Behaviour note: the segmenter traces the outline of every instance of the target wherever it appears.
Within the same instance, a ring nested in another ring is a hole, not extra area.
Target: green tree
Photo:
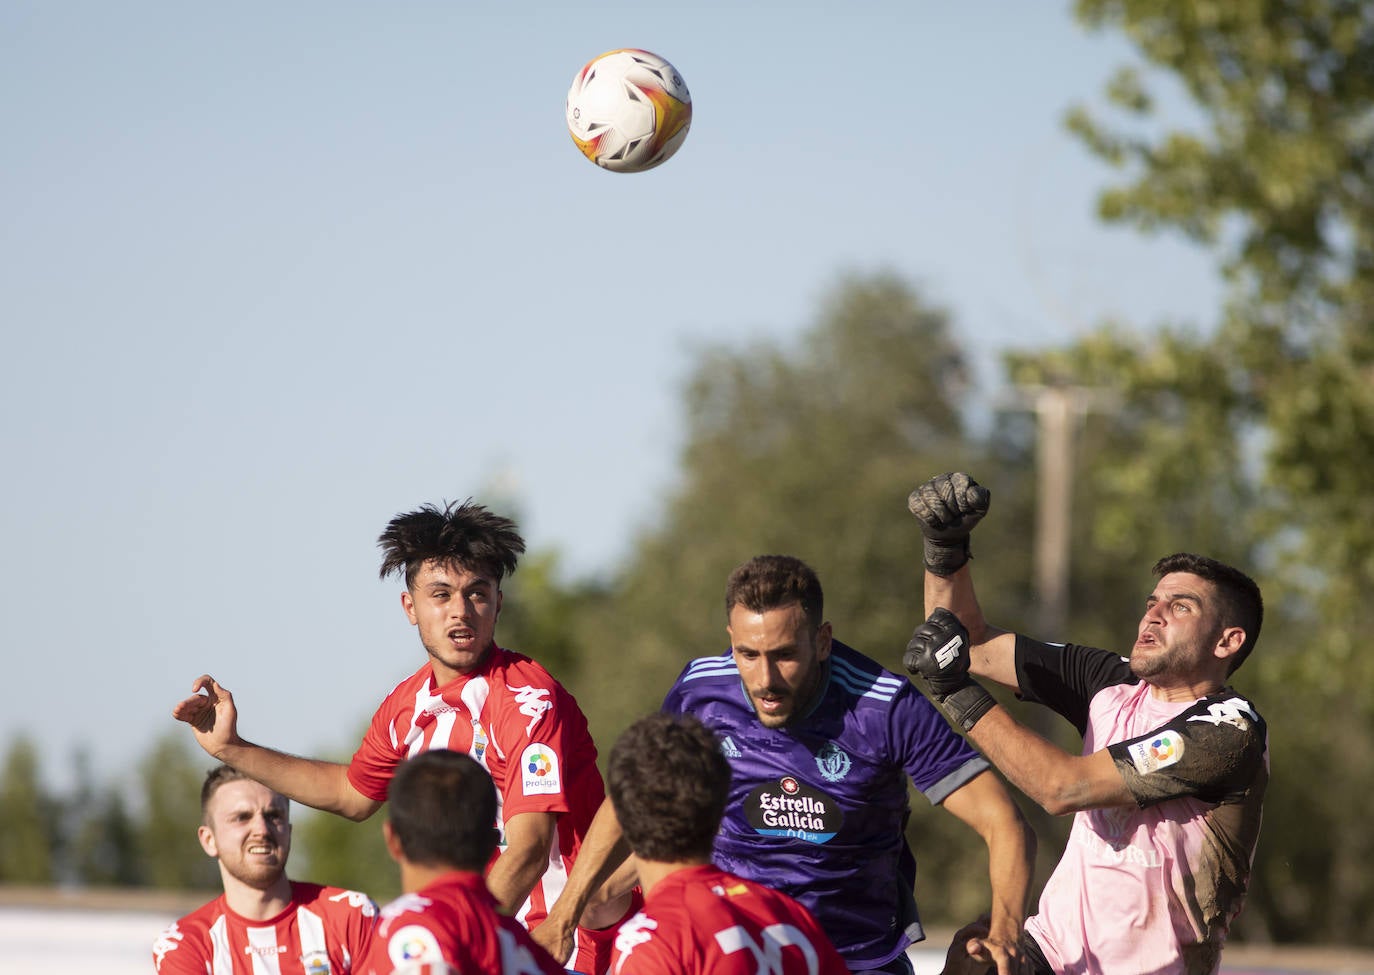
[[[13,742],[6,757],[3,772],[0,776],[0,881],[18,884],[51,884],[54,879],[54,857],[58,843],[59,810],[57,804],[41,785],[37,750],[29,738],[21,737]]]
[[[65,802],[66,816],[64,821],[66,874],[76,883],[100,886],[142,886],[147,882],[139,846],[139,828],[135,816],[130,812],[123,789],[98,783],[88,753],[78,752],[75,762],[75,789]]]
[[[1215,251],[1230,289],[1219,329],[1208,336],[1175,328],[1145,339],[1121,327],[1107,327],[1067,349],[1010,357],[1014,379],[1101,384],[1121,392],[1121,410],[1088,423],[1079,457],[1076,553],[1093,573],[1076,577],[1086,615],[1115,608],[1107,592],[1124,582],[1111,569],[1176,548],[1203,550],[1253,568],[1270,599],[1264,638],[1236,682],[1255,695],[1269,719],[1273,776],[1248,907],[1236,930],[1243,937],[1374,942],[1374,881],[1358,866],[1374,855],[1374,843],[1358,812],[1374,778],[1374,661],[1357,649],[1374,620],[1367,594],[1374,577],[1374,351],[1374,26],[1367,4],[1337,0],[1079,0],[1078,14],[1091,28],[1119,30],[1135,43],[1141,62],[1123,69],[1109,84],[1110,121],[1076,108],[1068,121],[1090,149],[1123,171],[1123,180],[1100,197],[1101,214],[1148,231],[1175,230]],[[1154,90],[1174,83],[1194,110],[1185,126],[1162,116]]]
[[[138,776],[143,802],[138,824],[138,847],[148,883],[154,887],[217,889],[221,884],[216,862],[205,854],[199,844],[196,831],[201,822],[200,791],[207,770],[213,763],[198,751],[193,755],[186,743],[186,735],[170,730],[158,739],[150,752],[139,764]]]

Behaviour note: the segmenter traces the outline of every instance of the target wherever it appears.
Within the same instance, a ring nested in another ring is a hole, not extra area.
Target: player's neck
[[[664,879],[682,870],[709,865],[710,859],[696,859],[674,862],[653,861],[640,858],[637,862],[639,880],[643,890],[646,895]]]
[[[249,920],[264,921],[279,915],[290,905],[292,897],[291,883],[284,872],[272,885],[264,889],[253,887],[227,875],[223,877],[226,904],[234,913]]]
[[[400,860],[401,887],[404,893],[413,893],[423,889],[443,877],[458,873],[473,873],[475,872],[445,865],[423,865]]]
[[[1176,678],[1169,680],[1157,681],[1153,679],[1147,680],[1152,698],[1158,701],[1175,702],[1191,702],[1217,692],[1225,685],[1225,679],[1216,675],[1200,676],[1195,675],[1190,678]]]

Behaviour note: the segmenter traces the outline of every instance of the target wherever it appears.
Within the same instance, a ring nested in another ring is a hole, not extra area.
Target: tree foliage
[[[1100,197],[1101,214],[1151,231],[1176,230],[1214,250],[1230,288],[1220,327],[1208,336],[1171,328],[1149,338],[1110,326],[1066,349],[1010,357],[1012,375],[1109,386],[1122,392],[1121,411],[1099,420],[1100,438],[1087,437],[1080,465],[1090,555],[1098,562],[1184,545],[1252,567],[1267,593],[1269,610],[1260,649],[1236,681],[1256,695],[1269,720],[1273,777],[1250,900],[1238,933],[1258,938],[1374,942],[1374,882],[1352,864],[1367,862],[1374,846],[1356,813],[1374,778],[1368,742],[1374,738],[1374,662],[1357,648],[1374,620],[1367,594],[1374,579],[1374,365],[1374,22],[1368,4],[1335,0],[1079,0],[1078,13],[1093,28],[1119,30],[1134,42],[1143,63],[1125,68],[1109,83],[1110,122],[1076,108],[1068,124],[1124,177]],[[1152,89],[1171,83],[1181,88],[1196,114],[1190,126],[1168,126]]]
[[[20,737],[10,746],[0,778],[0,881],[21,884],[49,884],[55,880],[54,860],[59,839],[56,828],[56,804],[41,785],[37,750],[29,739]]]

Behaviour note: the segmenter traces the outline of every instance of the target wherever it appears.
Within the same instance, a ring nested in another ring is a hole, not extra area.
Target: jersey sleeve
[[[938,710],[908,682],[900,687],[888,712],[888,730],[894,762],[905,770],[915,786],[935,805],[989,767],[986,760],[960,736],[956,734]]]
[[[347,772],[348,781],[361,794],[372,800],[385,802],[389,784],[396,767],[405,756],[395,740],[392,725],[395,711],[392,705],[393,696],[389,695],[375,712],[362,741],[352,757]]]
[[[157,975],[205,975],[208,960],[204,951],[204,940],[197,931],[185,929],[187,919],[183,918],[164,929],[153,943],[152,956]]]
[[[1017,634],[1015,652],[1017,679],[1021,698],[1050,708],[1072,723],[1081,736],[1087,728],[1089,703],[1095,694],[1107,687],[1135,681],[1127,660],[1107,650],[1079,645],[1045,643]]]
[[[1133,797],[1141,808],[1170,799],[1189,796],[1211,803],[1233,801],[1244,795],[1256,778],[1267,748],[1267,728],[1251,703],[1228,689],[1203,699],[1148,735],[1108,746],[1108,750]]]
[[[508,690],[512,696],[502,704],[500,746],[508,760],[501,781],[496,782],[503,796],[502,813],[505,820],[522,813],[565,813],[571,810],[569,791],[574,772],[567,763],[579,760],[578,729],[581,725],[575,700],[541,667],[527,666],[518,671],[507,673]]]

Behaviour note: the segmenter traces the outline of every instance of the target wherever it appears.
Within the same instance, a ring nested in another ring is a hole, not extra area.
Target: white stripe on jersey
[[[694,659],[688,666],[687,671],[682,678],[683,682],[703,677],[734,675],[738,676],[738,670],[732,655],[725,655]]]
[[[278,940],[275,927],[248,927],[247,931],[249,944],[249,952],[253,975],[281,975]]]
[[[308,909],[302,907],[297,909],[297,922],[302,958],[315,953],[328,953],[328,945],[326,939],[323,918]]]
[[[832,676],[839,684],[855,693],[882,701],[890,701],[904,682],[898,678],[860,670],[848,661],[832,657]]]
[[[210,975],[233,975],[232,949],[228,939],[227,928],[228,921],[226,916],[221,914],[210,928],[209,933],[212,946],[212,967]]]

